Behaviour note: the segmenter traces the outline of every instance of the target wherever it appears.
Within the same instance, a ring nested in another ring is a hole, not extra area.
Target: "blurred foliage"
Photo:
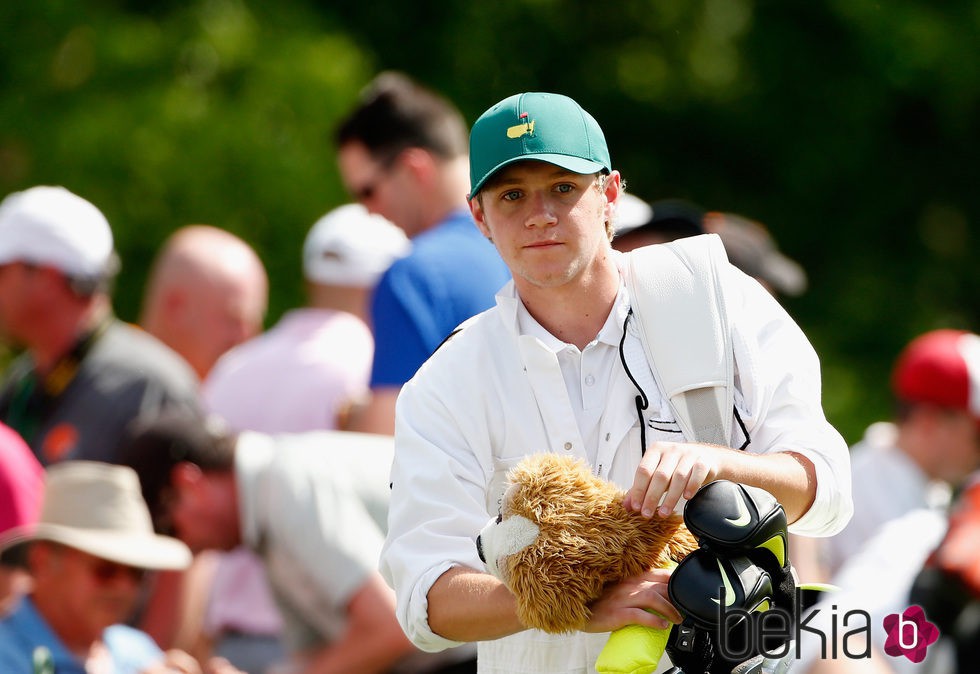
[[[470,122],[497,99],[522,90],[551,90],[572,95],[598,118],[631,191],[645,198],[685,197],[713,209],[740,213],[766,223],[784,251],[807,267],[811,290],[786,303],[823,358],[826,412],[852,443],[868,422],[889,416],[888,373],[895,354],[913,335],[936,326],[979,329],[980,192],[973,163],[980,154],[980,1],[962,0],[768,2],[761,0],[624,0],[613,4],[578,0],[501,0],[491,3],[289,0],[110,1],[14,0],[0,5],[0,194],[40,183],[63,184],[99,205],[113,225],[124,266],[115,297],[118,314],[135,320],[147,268],[159,243],[177,226],[202,221],[232,230],[259,249],[273,281],[269,322],[302,300],[299,253],[305,231],[320,214],[346,200],[335,167],[331,130],[364,84],[380,69],[402,69],[456,101]]]

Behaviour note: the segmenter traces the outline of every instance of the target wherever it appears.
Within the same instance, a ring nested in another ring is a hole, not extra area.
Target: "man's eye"
[[[515,201],[521,197],[521,192],[517,190],[506,191],[502,196],[502,199],[506,201]]]
[[[574,185],[566,183],[556,185],[556,191],[560,193],[565,194],[572,192],[574,188]]]

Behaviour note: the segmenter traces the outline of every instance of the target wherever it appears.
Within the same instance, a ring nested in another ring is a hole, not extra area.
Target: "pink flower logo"
[[[887,637],[884,649],[885,653],[893,657],[903,655],[915,664],[924,660],[928,647],[938,640],[940,632],[936,625],[928,621],[923,610],[920,606],[914,605],[909,607],[901,614],[890,614],[884,618],[883,625],[887,633]]]

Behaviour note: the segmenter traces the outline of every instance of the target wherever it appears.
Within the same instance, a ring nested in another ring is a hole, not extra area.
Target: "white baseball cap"
[[[20,261],[57,268],[67,276],[78,278],[96,278],[104,276],[110,269],[113,258],[113,238],[109,224],[102,212],[91,203],[62,187],[48,186],[36,186],[23,191],[10,194],[0,204],[0,264]]]
[[[303,248],[303,267],[305,277],[311,282],[334,285],[365,287],[373,286],[395,260],[407,254],[411,245],[403,231],[381,216],[369,213],[365,207],[359,204],[347,204],[330,211],[315,223],[306,237]]]
[[[616,214],[614,220],[615,231],[617,236],[646,225],[651,219],[654,213],[650,204],[628,192],[622,192],[616,204]]]

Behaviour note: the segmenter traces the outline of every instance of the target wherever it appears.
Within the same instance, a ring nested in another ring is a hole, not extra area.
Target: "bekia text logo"
[[[851,609],[839,613],[837,606],[803,609],[801,590],[797,587],[796,604],[792,613],[774,606],[762,611],[728,607],[731,602],[718,602],[718,632],[715,636],[715,644],[722,656],[729,660],[739,661],[760,653],[767,658],[781,659],[790,654],[791,644],[795,644],[795,658],[801,658],[803,638],[818,648],[817,655],[821,660],[844,658],[851,660],[870,659],[873,651],[872,616],[867,610]],[[922,607],[913,604],[902,612],[886,616],[882,623],[887,636],[883,651],[890,657],[905,657],[915,664],[925,660],[928,647],[937,641],[940,635],[939,628],[928,620]],[[730,595],[730,587],[721,587],[721,596]]]
[[[920,606],[914,605],[908,608],[901,614],[890,614],[884,618],[883,625],[887,633],[887,637],[884,650],[887,655],[894,657],[904,656],[914,663],[922,662],[926,655],[927,648],[939,639],[939,631],[935,624],[928,621],[923,610]]]

